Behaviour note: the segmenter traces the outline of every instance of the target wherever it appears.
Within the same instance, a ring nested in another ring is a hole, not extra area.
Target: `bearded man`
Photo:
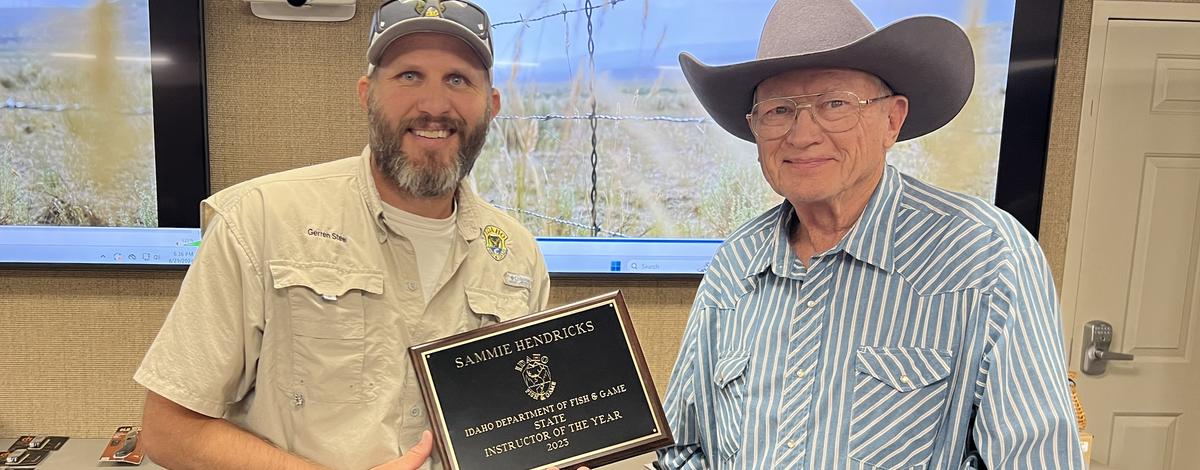
[[[549,277],[534,237],[512,218],[483,201],[463,183],[482,148],[489,124],[500,108],[500,94],[491,84],[492,48],[490,24],[484,11],[468,1],[395,0],[383,3],[372,22],[367,74],[358,81],[358,95],[370,122],[370,144],[359,156],[256,178],[221,191],[201,203],[203,240],[170,314],[134,377],[148,389],[144,414],[143,447],[154,461],[169,468],[440,468],[442,464],[429,456],[432,443],[418,385],[405,351],[409,346],[542,310],[548,301]]]

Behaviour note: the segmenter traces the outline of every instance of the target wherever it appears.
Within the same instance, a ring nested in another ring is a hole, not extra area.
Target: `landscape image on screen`
[[[773,0],[719,0],[700,2],[684,0],[479,0],[493,22],[496,57],[493,82],[503,95],[502,109],[491,130],[487,146],[472,176],[482,197],[510,212],[541,237],[618,237],[719,238],[781,200],[762,179],[754,146],[729,135],[710,119],[688,87],[676,60],[680,51],[690,52],[706,64],[721,65],[754,59],[761,29]],[[944,16],[964,27],[974,47],[977,71],[974,92],[961,115],[944,128],[925,137],[896,145],[888,160],[903,171],[941,186],[992,200],[994,196],[1014,0],[858,0],[858,4],[877,28],[918,13]]]
[[[678,54],[686,50],[710,66],[737,63],[755,58],[759,35],[774,0],[477,0],[491,14],[496,59],[492,83],[502,92],[502,105],[470,180],[483,198],[517,218],[534,232],[551,273],[702,274],[721,240],[740,225],[780,201],[761,176],[754,145],[731,136],[712,121],[691,92],[679,68]],[[163,59],[151,57],[148,0],[0,0],[0,263],[162,263],[185,265],[192,259],[180,247],[196,248],[198,229],[176,233],[159,227],[151,67]],[[947,17],[963,27],[973,44],[977,72],[973,94],[962,113],[943,129],[892,148],[888,160],[902,171],[947,188],[994,200],[1015,0],[855,0],[877,28],[920,13]],[[326,25],[297,22],[286,25],[298,34]],[[370,15],[372,6],[360,8],[358,15]]]
[[[75,0],[0,0],[0,225],[38,225],[150,227],[158,225],[154,152],[150,46],[147,1]]]

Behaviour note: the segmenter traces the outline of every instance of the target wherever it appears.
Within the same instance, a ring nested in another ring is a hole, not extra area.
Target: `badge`
[[[422,16],[427,17],[442,17],[446,7],[439,2],[437,6],[429,6],[427,2],[422,0],[415,5],[415,11]]]
[[[521,375],[527,387],[526,392],[530,397],[539,400],[544,400],[550,397],[554,390],[556,383],[552,381],[548,364],[549,358],[540,354],[534,354],[518,362],[515,368]]]
[[[494,260],[499,261],[505,258],[508,252],[507,241],[509,237],[506,232],[494,225],[489,225],[483,228],[483,233],[485,241],[485,247],[488,253]]]

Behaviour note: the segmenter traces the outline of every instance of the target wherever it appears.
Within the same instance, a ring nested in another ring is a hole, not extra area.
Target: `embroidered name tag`
[[[343,243],[343,244],[347,242],[347,237],[336,232],[330,232],[314,229],[309,227],[306,232],[308,236],[313,237],[329,239]]]
[[[510,272],[505,272],[503,283],[513,287],[517,287],[526,289],[530,289],[532,285],[532,281],[530,277]]]

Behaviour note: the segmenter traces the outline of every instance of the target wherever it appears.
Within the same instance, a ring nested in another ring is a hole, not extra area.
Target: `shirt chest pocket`
[[[485,288],[467,287],[465,290],[468,310],[478,321],[478,325],[468,325],[469,328],[489,325],[514,319],[532,313],[528,305],[528,292],[502,292]]]
[[[270,266],[274,288],[286,298],[291,334],[291,367],[289,373],[279,381],[279,385],[291,394],[297,403],[360,403],[373,399],[375,394],[373,384],[364,378],[363,369],[366,353],[365,296],[383,294],[383,272],[378,270],[349,269],[324,263],[308,263],[288,261],[271,261]]]
[[[745,372],[749,359],[749,354],[732,354],[719,356],[713,371],[713,385],[715,389],[716,439],[721,462],[727,462],[739,452],[743,435],[743,424],[745,420],[745,402],[747,391]]]
[[[952,356],[949,352],[932,349],[899,347],[891,348],[861,347],[856,354],[856,380],[853,396],[850,444],[850,457],[873,468],[886,469],[924,469],[931,456],[933,440],[944,414]]]

